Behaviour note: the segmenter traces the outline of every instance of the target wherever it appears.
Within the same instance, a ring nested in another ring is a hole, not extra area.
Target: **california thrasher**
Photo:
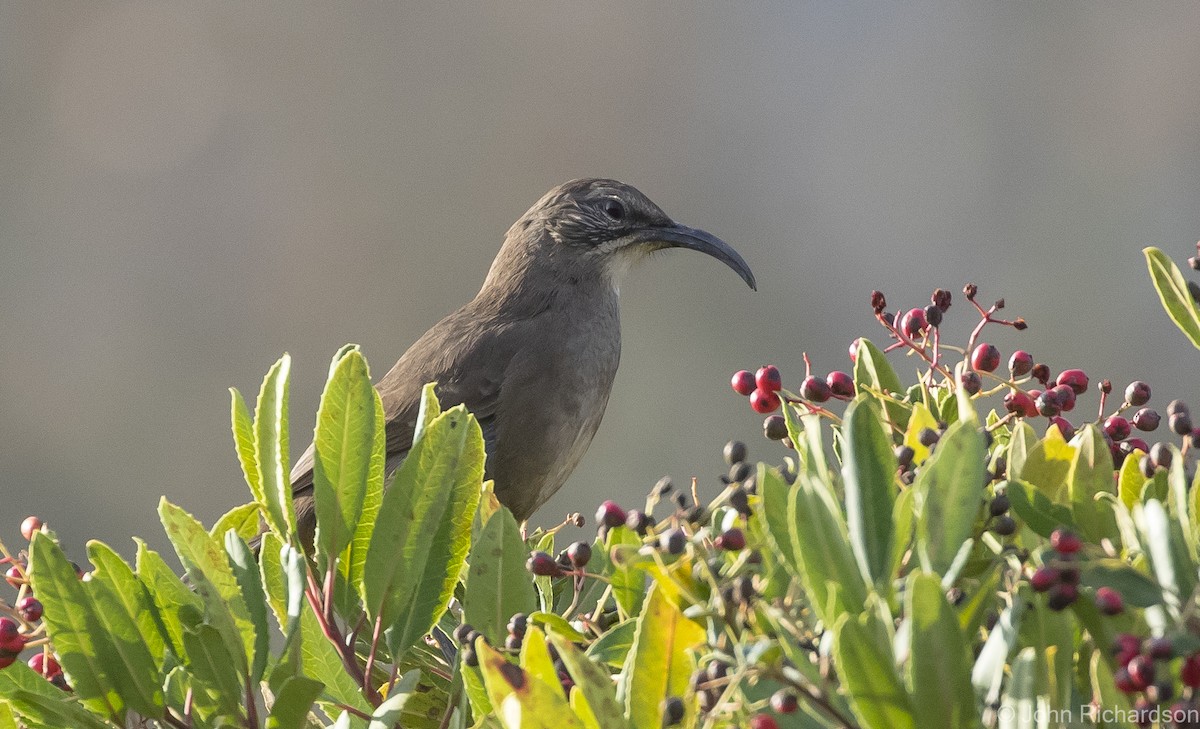
[[[487,477],[494,479],[496,496],[522,522],[562,486],[587,449],[601,421],[618,365],[621,345],[618,299],[619,281],[632,264],[658,250],[680,247],[703,252],[727,264],[753,289],[757,289],[753,273],[738,252],[711,234],[674,223],[659,207],[633,187],[608,179],[579,179],[550,190],[511,227],[479,293],[471,302],[433,326],[409,348],[378,384],[386,419],[387,474],[393,473],[410,448],[423,384],[434,381],[443,408],[463,403],[479,420],[485,440]],[[315,519],[312,491],[313,448],[311,444],[295,465],[291,475],[300,530],[306,543],[311,543]]]

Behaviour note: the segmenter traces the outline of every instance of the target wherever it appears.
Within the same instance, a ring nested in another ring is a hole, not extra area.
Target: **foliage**
[[[235,448],[254,501],[231,510],[210,529],[164,498],[158,513],[186,574],[182,579],[141,541],[132,566],[103,543],[88,544],[89,572],[76,571],[47,527],[33,524],[28,552],[6,556],[18,594],[1,633],[0,727],[254,727],[655,729],[659,727],[1022,727],[1102,719],[1105,726],[1167,725],[1166,709],[1196,710],[1200,680],[1200,496],[1190,456],[1197,434],[1169,409],[1178,442],[1148,446],[1120,423],[1136,394],[1106,414],[1111,385],[1100,383],[1099,417],[1076,427],[1061,417],[1074,408],[1078,377],[1014,363],[1011,376],[1000,376],[979,339],[986,326],[1025,327],[977,304],[973,285],[965,293],[982,318],[962,350],[941,341],[939,323],[951,298],[941,291],[921,314],[889,314],[881,293],[872,303],[892,342],[885,348],[857,339],[851,391],[832,374],[824,390],[809,374],[798,394],[782,390],[775,371],[753,407],[784,411],[767,419],[766,433],[787,446],[782,465],[750,464],[735,444],[726,450],[732,468],[713,500],[660,481],[641,510],[602,505],[596,539],[559,549],[564,527],[526,534],[484,482],[484,445],[479,425],[461,406],[444,410],[427,386],[412,451],[394,476],[384,472],[384,412],[360,350],[348,345],[332,361],[314,433],[317,531],[310,544],[299,532],[289,484],[288,356],[270,368],[252,411],[235,390],[231,404]],[[1200,310],[1179,270],[1160,251],[1146,250],[1152,278],[1171,318],[1200,347]],[[915,382],[905,387],[887,355],[903,351],[922,365]],[[13,661],[24,645],[38,669]],[[733,383],[745,395],[753,384],[745,375]],[[1033,424],[1051,418],[1043,435]]]

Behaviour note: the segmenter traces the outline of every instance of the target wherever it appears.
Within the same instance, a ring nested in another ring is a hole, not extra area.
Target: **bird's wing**
[[[437,394],[443,409],[463,403],[481,424],[487,454],[491,454],[496,438],[495,419],[506,370],[523,343],[531,341],[520,330],[531,331],[539,325],[537,316],[508,322],[484,321],[465,308],[444,319],[423,335],[376,385],[383,403],[386,426],[387,470],[395,469],[411,447],[423,385],[437,381]],[[315,524],[312,499],[313,445],[309,446],[293,466],[291,477],[295,504],[302,531]]]

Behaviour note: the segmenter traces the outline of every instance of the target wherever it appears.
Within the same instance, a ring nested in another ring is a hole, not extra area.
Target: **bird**
[[[678,224],[638,189],[612,179],[577,179],[551,189],[511,226],[476,297],[426,331],[377,384],[386,419],[386,474],[393,474],[412,445],[423,385],[432,381],[443,408],[463,404],[477,419],[484,437],[486,479],[493,479],[495,497],[523,523],[562,486],[582,458],[602,421],[620,359],[619,287],[630,267],[658,250],[688,248],[712,256],[734,270],[753,291],[758,287],[748,263],[728,244],[708,232]],[[311,545],[315,523],[313,492],[313,445],[294,464],[291,479],[299,532],[303,542]]]

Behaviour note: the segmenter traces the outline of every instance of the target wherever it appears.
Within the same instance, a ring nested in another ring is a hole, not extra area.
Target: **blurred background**
[[[577,176],[612,176],[639,187],[679,221],[713,231],[739,249],[759,275],[756,295],[715,260],[681,251],[655,258],[633,272],[623,287],[624,356],[604,425],[578,471],[534,521],[546,526],[611,496],[631,506],[665,473],[715,494],[725,440],[745,438],[753,456],[778,460],[783,448],[761,439],[761,419],[727,385],[733,370],[773,362],[798,387],[806,351],[818,372],[849,368],[846,347],[856,335],[882,336],[867,304],[872,288],[885,290],[892,308],[924,305],[935,286],[957,292],[945,327],[962,342],[977,318],[958,292],[968,280],[1030,322],[1029,331],[988,330],[1005,356],[1021,346],[1057,370],[1077,365],[1122,387],[1133,377],[1151,381],[1159,408],[1173,397],[1196,398],[1199,354],[1175,331],[1156,301],[1139,250],[1153,243],[1182,263],[1200,234],[1200,6],[1194,3],[589,3],[382,3],[362,4],[97,2],[61,4],[2,0],[0,9],[0,539],[17,546],[20,519],[36,512],[58,530],[78,559],[87,538],[102,538],[129,555],[134,534],[166,549],[154,508],[162,493],[208,522],[247,498],[228,432],[228,386],[253,396],[265,371],[286,350],[294,356],[291,413],[295,456],[307,445],[328,360],[343,342],[360,343],[380,377],[424,329],[474,296],[509,225],[548,188]],[[1097,407],[1094,393],[1071,415],[1078,422]],[[906,378],[916,367],[893,356]]]

